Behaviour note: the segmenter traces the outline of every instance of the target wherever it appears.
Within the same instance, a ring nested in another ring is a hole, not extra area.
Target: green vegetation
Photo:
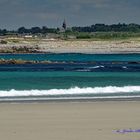
[[[118,23],[120,24],[104,25],[106,24],[97,24],[89,26],[83,27],[72,27],[73,32],[74,31],[83,32],[140,32],[140,25],[136,24],[122,24]]]
[[[94,33],[86,32],[73,32],[69,33],[64,33],[66,34],[65,37],[66,35],[68,40],[69,38],[69,36],[75,36],[76,39],[81,39],[85,40],[83,39],[96,40],[111,40],[109,39],[116,40],[123,39],[136,38],[140,37],[140,32],[134,33],[136,32],[92,32]]]
[[[1,39],[0,44],[7,44],[7,41],[3,40],[2,41]]]
[[[5,28],[4,30],[0,29],[0,35],[3,36],[19,36],[32,35],[33,37],[37,36],[37,38],[47,37],[50,38],[65,39],[63,40],[72,39],[81,39],[100,40],[106,40],[115,39],[113,40],[120,39],[127,39],[135,37],[140,37],[140,25],[136,24],[120,24],[120,23],[118,24],[107,25],[103,24],[97,24],[89,26],[83,27],[74,27],[64,30],[64,29],[62,30],[58,28],[50,28],[43,26],[42,28],[38,27],[33,27],[29,29],[25,28],[26,27],[21,27],[15,31],[7,31]],[[13,40],[14,43],[18,43],[18,41],[17,40]],[[7,43],[5,42],[0,42],[3,43]]]
[[[31,29],[27,29],[24,27],[20,27],[16,32],[19,34],[40,34],[53,33],[57,33],[57,29],[53,28],[48,28],[44,26],[42,28],[38,27],[32,27]]]

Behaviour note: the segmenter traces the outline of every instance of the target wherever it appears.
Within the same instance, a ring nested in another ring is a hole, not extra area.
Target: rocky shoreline
[[[92,61],[85,62],[75,61],[68,61],[70,62],[64,61],[51,61],[47,60],[39,61],[30,60],[14,59],[8,59],[10,60],[4,59],[0,59],[0,65],[5,64],[19,65],[26,64],[94,64],[92,65],[101,64],[99,65],[104,64],[109,64],[113,65],[124,64],[132,64],[137,65],[135,64],[140,64],[140,61],[128,61],[130,62],[126,61],[111,61],[108,63],[104,62]]]
[[[8,60],[4,59],[0,59],[0,64],[14,64],[12,65],[16,64],[20,64],[18,65],[23,64],[53,64],[51,63],[55,64],[60,63],[62,64],[64,62],[52,62],[47,60],[41,61],[25,60],[17,59],[10,59]]]
[[[46,40],[32,41],[23,41],[25,40],[20,41],[17,43],[9,42],[6,44],[0,44],[0,53],[80,53],[99,54],[106,54],[125,53],[140,53],[140,38],[136,38],[138,39],[121,40],[117,40],[109,41],[110,40],[105,41],[101,41],[85,40],[56,40],[50,41]]]

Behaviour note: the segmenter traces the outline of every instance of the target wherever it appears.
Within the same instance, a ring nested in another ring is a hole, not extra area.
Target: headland
[[[97,54],[119,54],[136,53],[140,53],[140,38],[134,38],[114,40],[103,40],[83,39],[82,40],[76,39],[71,39],[67,40],[55,39],[35,38],[23,38],[21,37],[15,38],[6,37],[1,40],[3,40],[7,43],[0,43],[0,53],[78,53]]]

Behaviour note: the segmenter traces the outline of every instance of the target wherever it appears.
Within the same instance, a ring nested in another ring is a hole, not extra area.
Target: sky
[[[61,27],[62,25],[63,20],[66,19],[67,26],[71,27],[74,26],[85,26],[94,24],[99,23],[111,24],[118,23],[135,23],[140,24],[140,0],[0,0],[0,28],[2,29],[6,28],[7,29],[16,29],[23,26],[27,28],[34,27],[32,26],[36,26],[43,27],[41,26],[53,27]]]

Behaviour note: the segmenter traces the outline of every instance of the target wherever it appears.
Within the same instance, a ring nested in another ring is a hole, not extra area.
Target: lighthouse
[[[64,19],[62,26],[62,27],[65,31],[67,29],[66,20]]]

